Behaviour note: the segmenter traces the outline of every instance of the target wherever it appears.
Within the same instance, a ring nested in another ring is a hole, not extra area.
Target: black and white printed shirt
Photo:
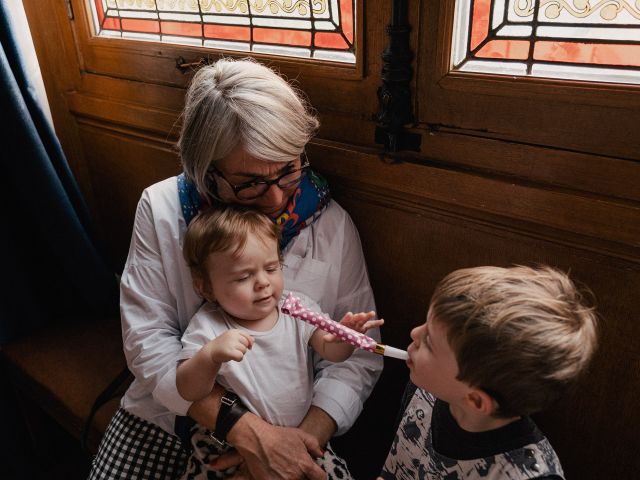
[[[486,432],[468,432],[460,428],[450,412],[448,404],[437,399],[427,392],[410,384],[405,393],[406,402],[392,446],[380,476],[386,480],[412,480],[416,479],[443,480],[517,480],[532,479],[563,480],[563,473],[558,457],[548,441],[530,418],[526,417],[498,429]]]

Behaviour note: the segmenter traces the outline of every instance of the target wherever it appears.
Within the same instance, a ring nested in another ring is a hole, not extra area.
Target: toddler
[[[353,347],[314,327],[283,314],[279,307],[283,291],[283,277],[278,243],[281,230],[267,216],[255,211],[232,206],[204,211],[190,223],[184,239],[184,256],[191,270],[195,289],[206,301],[190,322],[182,338],[183,348],[176,376],[177,390],[185,400],[196,401],[208,395],[216,382],[237,395],[249,410],[274,425],[298,428],[311,405],[314,375],[309,346],[326,360],[337,362],[345,360],[353,353]],[[195,449],[189,460],[185,478],[210,478],[208,464],[221,450],[205,429],[197,425],[192,430],[191,444]],[[345,315],[341,323],[361,333],[382,324],[384,320],[374,320],[374,312]],[[334,476],[343,479],[349,475],[345,464],[334,457],[329,446],[321,465],[342,465],[341,471]],[[318,305],[297,293],[307,306],[318,311]]]

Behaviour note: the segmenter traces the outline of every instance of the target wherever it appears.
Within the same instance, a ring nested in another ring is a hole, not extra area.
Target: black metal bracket
[[[386,152],[396,152],[403,150],[420,151],[421,135],[409,132],[405,129],[406,125],[415,123],[412,111],[410,81],[414,72],[411,65],[413,57],[409,42],[409,35],[411,28],[408,22],[408,0],[393,0],[392,7],[392,23],[386,28],[390,39],[389,44],[383,53],[382,84],[378,89],[379,111],[376,116],[377,124],[375,135],[375,142],[384,145]]]

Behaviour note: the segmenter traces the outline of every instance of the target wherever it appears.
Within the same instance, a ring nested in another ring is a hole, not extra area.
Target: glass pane
[[[457,0],[452,53],[452,69],[461,71],[559,78],[607,82],[640,84],[640,0]]]
[[[349,63],[355,63],[354,29],[356,0],[87,0],[92,16],[96,35],[103,37],[116,37],[209,47],[228,50],[265,53],[310,58]]]

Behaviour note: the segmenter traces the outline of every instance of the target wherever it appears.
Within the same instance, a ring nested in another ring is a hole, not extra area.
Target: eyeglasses
[[[309,168],[310,164],[304,153],[304,162],[298,169],[290,170],[271,180],[265,179],[261,179],[236,185],[232,184],[219,169],[212,165],[208,168],[208,174],[212,175],[216,175],[224,180],[230,187],[238,199],[243,200],[251,200],[259,197],[265,194],[272,185],[276,185],[282,190],[290,188],[296,185],[300,181],[302,177]]]

